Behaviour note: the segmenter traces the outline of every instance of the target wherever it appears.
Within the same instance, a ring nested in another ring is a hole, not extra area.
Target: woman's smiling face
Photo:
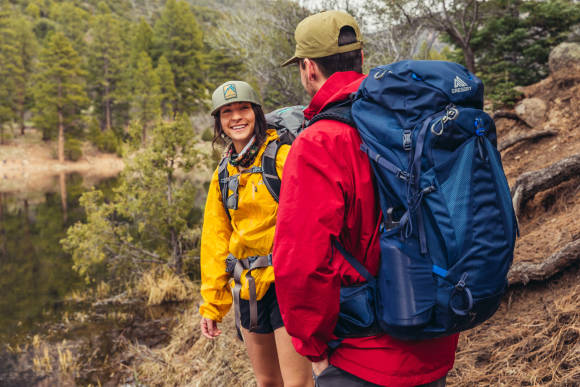
[[[224,106],[219,109],[220,122],[223,132],[231,139],[237,154],[248,144],[254,133],[255,119],[255,115],[251,103],[247,102],[235,102]]]

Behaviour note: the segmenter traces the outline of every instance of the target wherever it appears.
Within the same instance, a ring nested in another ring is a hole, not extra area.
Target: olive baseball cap
[[[261,103],[255,90],[247,83],[243,81],[228,81],[217,87],[212,96],[212,110],[211,114],[215,115],[221,107],[234,102],[249,102],[261,106]]]
[[[343,11],[325,11],[308,17],[301,21],[296,28],[295,33],[296,48],[294,56],[281,65],[283,67],[296,62],[301,58],[321,58],[336,54],[357,50],[362,48],[363,44],[359,27],[355,19],[350,15]],[[343,27],[351,27],[354,31],[356,35],[356,42],[345,45],[339,46],[338,41],[340,32]]]

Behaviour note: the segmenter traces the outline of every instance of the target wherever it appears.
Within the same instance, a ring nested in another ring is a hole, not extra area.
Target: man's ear
[[[308,81],[316,81],[319,77],[318,75],[320,71],[318,68],[317,64],[313,61],[307,58],[304,59],[305,70],[307,77]]]

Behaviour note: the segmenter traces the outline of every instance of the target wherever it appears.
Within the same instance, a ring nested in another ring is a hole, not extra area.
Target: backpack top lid
[[[268,127],[274,128],[278,131],[288,129],[295,137],[301,130],[303,125],[304,117],[303,111],[305,107],[302,105],[293,106],[280,108],[265,115],[266,120]]]
[[[463,66],[452,62],[424,60],[406,60],[381,66],[372,69],[361,85],[357,94],[357,98],[362,98],[392,111],[402,128],[412,128],[435,111],[443,110],[450,103],[467,107],[482,109],[484,88],[480,79],[470,72]]]

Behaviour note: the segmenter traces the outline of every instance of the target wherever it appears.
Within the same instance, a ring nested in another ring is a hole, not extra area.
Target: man
[[[341,244],[375,276],[377,272],[380,257],[379,236],[379,208],[369,158],[360,149],[361,140],[356,129],[339,121],[321,120],[308,127],[294,142],[285,165],[274,245],[274,266],[279,303],[284,322],[298,352],[311,360],[316,381],[319,386],[370,386],[377,385],[400,386],[444,386],[446,375],[453,365],[458,335],[425,341],[401,341],[386,335],[344,339],[335,351],[330,351],[328,344],[334,339],[333,332],[338,317],[340,287],[365,281],[332,245],[332,238],[338,238]],[[304,117],[309,120],[328,106],[346,99],[357,90],[364,77],[362,73],[362,43],[358,25],[350,15],[339,11],[329,11],[310,16],[298,25],[295,32],[296,46],[295,56],[282,65],[297,63],[303,86],[312,98]]]

